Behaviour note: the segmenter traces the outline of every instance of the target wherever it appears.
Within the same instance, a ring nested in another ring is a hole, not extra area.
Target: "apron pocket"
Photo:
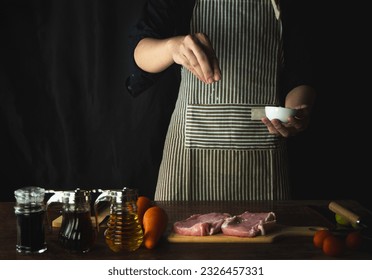
[[[267,127],[259,120],[252,120],[252,109],[262,107],[248,104],[189,104],[186,111],[185,142],[186,148],[197,149],[231,149],[236,150],[259,149],[272,149],[278,147],[280,138],[274,135],[268,133]]]

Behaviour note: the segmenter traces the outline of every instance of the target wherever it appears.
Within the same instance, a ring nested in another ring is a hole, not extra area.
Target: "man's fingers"
[[[186,68],[201,80],[206,83],[203,72],[198,62],[198,60],[193,49],[186,45],[182,45],[180,48],[180,52],[182,53],[181,61],[180,61],[182,65]]]
[[[200,79],[204,82],[209,83],[216,81],[215,78],[220,79],[221,75],[220,70],[218,65],[218,61],[216,57],[212,46],[208,37],[202,33],[198,33],[193,35],[189,35],[185,37],[182,49],[182,51],[186,59],[183,65],[187,68],[193,73]]]
[[[194,35],[198,38],[200,45],[201,43],[201,49],[202,51],[197,53],[196,55],[202,70],[204,74],[205,79],[210,83],[219,80],[221,76],[218,60],[212,45],[207,35],[206,35],[202,33],[198,33]],[[216,77],[217,79],[214,78]]]

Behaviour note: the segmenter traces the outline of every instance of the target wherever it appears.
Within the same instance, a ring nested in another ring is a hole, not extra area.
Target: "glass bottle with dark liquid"
[[[55,195],[48,201],[48,205],[53,202],[62,202],[62,221],[58,236],[58,240],[63,248],[71,252],[80,252],[85,253],[91,250],[96,240],[96,231],[92,223],[91,217],[90,196],[89,191],[77,189],[74,191],[65,191],[59,194]]]
[[[44,201],[45,189],[38,187],[27,187],[16,190],[14,193],[16,200],[15,211],[17,222],[17,238],[16,251],[22,253],[41,253],[47,250],[47,245],[45,239],[45,208]]]
[[[136,202],[138,195],[135,189],[124,188],[123,190],[117,190],[107,191],[101,194],[96,200],[95,205],[95,210],[99,202],[106,201],[110,201],[110,212],[109,219],[107,223],[107,228],[104,233],[106,243],[111,250],[115,252],[128,251],[135,251],[140,247],[143,241],[143,231],[138,219]]]

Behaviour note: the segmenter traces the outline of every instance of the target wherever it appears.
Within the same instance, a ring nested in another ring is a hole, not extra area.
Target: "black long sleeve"
[[[132,28],[129,38],[131,61],[131,75],[127,79],[127,90],[134,96],[136,96],[150,87],[159,79],[165,71],[158,73],[149,73],[139,68],[134,61],[134,50],[140,40],[147,37],[162,39],[180,35],[185,35],[189,33],[189,25],[191,18],[195,0],[186,0],[182,1],[178,0],[148,0],[145,4],[139,20],[136,25]]]
[[[146,37],[162,39],[173,36],[189,34],[189,27],[195,0],[148,0],[145,5],[138,23],[134,26],[130,34],[131,74],[127,79],[127,87],[129,92],[134,96],[136,96],[150,87],[160,78],[163,73],[149,73],[140,69],[136,64],[134,60],[134,50],[139,41]],[[282,0],[281,3],[283,31],[284,66],[281,76],[281,86],[285,92],[298,85],[305,84],[313,86],[314,82],[311,51],[310,45],[311,39],[311,21],[309,21],[309,1],[305,0]]]
[[[281,83],[284,93],[299,85],[309,85],[316,88],[315,83],[314,67],[313,63],[314,59],[312,49],[312,40],[313,34],[312,25],[311,8],[310,1],[304,0],[287,0],[281,2],[283,33],[284,66],[281,79]]]

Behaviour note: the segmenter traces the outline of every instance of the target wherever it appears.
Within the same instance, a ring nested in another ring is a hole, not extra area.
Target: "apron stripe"
[[[289,186],[285,141],[268,133],[267,128],[261,121],[252,119],[252,109],[269,105],[279,105],[277,87],[277,71],[281,61],[281,26],[275,15],[271,0],[196,0],[194,11],[190,25],[191,33],[202,32],[208,35],[217,54],[222,72],[222,79],[217,83],[206,85],[200,81],[186,69],[181,70],[182,78],[177,102],[170,123],[164,147],[163,159],[160,168],[155,196],[155,200],[271,200],[289,199]]]
[[[225,149],[250,149],[273,148],[277,147],[278,143],[278,139],[275,135],[268,134],[267,128],[262,124],[260,120],[256,121],[251,121],[251,107],[243,104],[225,104],[211,105],[189,104],[187,107],[185,133],[186,140],[185,141],[186,148]]]

